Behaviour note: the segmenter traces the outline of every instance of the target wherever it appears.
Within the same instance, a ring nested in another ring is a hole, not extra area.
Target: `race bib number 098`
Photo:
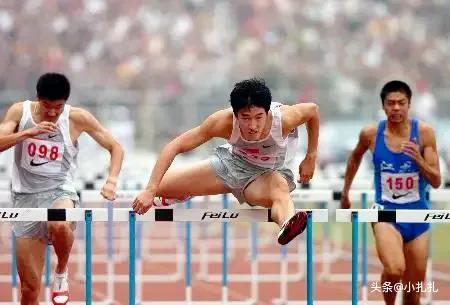
[[[37,174],[55,174],[60,173],[64,150],[64,144],[59,142],[55,142],[36,139],[27,139],[23,141],[22,150],[21,166],[28,171]]]

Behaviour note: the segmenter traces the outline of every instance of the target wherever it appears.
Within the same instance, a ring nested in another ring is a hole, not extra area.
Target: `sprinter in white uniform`
[[[78,205],[78,197],[73,184],[73,175],[77,162],[78,145],[77,140],[81,133],[86,132],[99,144],[110,152],[111,156],[109,175],[101,191],[102,196],[109,200],[114,200],[117,180],[123,157],[123,150],[110,134],[88,111],[67,105],[66,102],[70,94],[70,83],[64,75],[55,73],[48,73],[41,76],[37,83],[37,101],[27,101],[13,104],[8,110],[4,119],[0,126],[0,151],[5,151],[14,145],[14,160],[12,182],[12,202],[14,208],[72,208]],[[51,298],[54,304],[66,304],[69,299],[67,263],[74,239],[73,233],[74,225],[63,221],[53,222],[14,222],[13,229],[17,238],[17,264],[21,285],[21,305],[37,305],[40,291],[45,249],[48,242],[53,245],[58,259]]]
[[[311,103],[304,103],[291,106],[273,103],[270,91],[261,79],[249,79],[236,84],[230,96],[231,108],[219,111],[208,117],[201,125],[186,132],[165,146],[157,161],[146,189],[139,194],[133,203],[133,209],[140,214],[147,212],[152,205],[177,202],[169,198],[181,199],[191,196],[212,195],[232,192],[239,201],[272,209],[272,218],[280,227],[278,238],[279,244],[286,244],[306,228],[306,212],[296,213],[289,193],[295,188],[293,173],[286,166],[290,138],[289,135],[295,136],[298,126],[306,123],[308,134],[308,149],[305,158],[299,166],[300,182],[305,183],[311,179],[314,173],[319,131],[319,116],[317,104]],[[177,154],[192,150],[215,137],[223,138],[228,141],[227,145],[218,147],[212,158],[191,166],[180,169],[168,169]]]

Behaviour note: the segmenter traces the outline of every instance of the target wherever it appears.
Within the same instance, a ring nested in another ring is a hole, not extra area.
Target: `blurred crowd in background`
[[[378,92],[385,81],[400,77],[414,88],[413,111],[423,119],[433,124],[439,117],[438,140],[443,158],[447,158],[450,145],[445,138],[450,116],[450,38],[450,20],[446,17],[450,9],[450,0],[410,0],[396,1],[374,0],[228,0],[1,0],[0,5],[0,103],[3,110],[14,101],[34,97],[35,81],[45,71],[59,71],[68,75],[74,87],[70,103],[87,106],[104,121],[110,120],[111,126],[121,123],[119,130],[130,129],[138,147],[158,149],[171,138],[198,123],[213,111],[227,106],[229,93],[234,83],[242,79],[256,76],[263,77],[273,91],[274,99],[290,103],[314,101],[320,105],[325,142],[327,137],[333,140],[333,132],[348,125],[349,137],[356,141],[355,120],[362,123],[381,118]],[[330,142],[327,153],[329,158],[348,147],[337,148]]]

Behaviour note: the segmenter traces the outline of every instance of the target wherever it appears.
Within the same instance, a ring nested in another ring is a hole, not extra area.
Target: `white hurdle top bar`
[[[352,212],[357,212],[358,218],[358,222],[387,222],[410,223],[450,223],[450,210],[399,210],[401,209],[393,210],[362,209],[336,209],[336,222],[352,222]]]
[[[88,210],[92,211],[92,221],[108,221],[108,212],[106,208],[95,208],[91,209],[81,208],[63,209],[29,208],[0,208],[0,222],[3,221],[85,221],[85,211]]]
[[[165,222],[252,222],[271,222],[271,210],[255,208],[253,209],[187,209],[155,208],[142,215],[136,214],[136,221]],[[0,221],[85,221],[85,211],[92,211],[92,221],[108,221],[108,210],[105,208],[98,208],[88,209],[84,208],[62,209],[28,208],[0,208]],[[311,211],[312,219],[313,222],[328,222],[328,210],[324,209],[312,209],[304,211]],[[128,221],[131,209],[127,208],[114,208],[112,221]]]

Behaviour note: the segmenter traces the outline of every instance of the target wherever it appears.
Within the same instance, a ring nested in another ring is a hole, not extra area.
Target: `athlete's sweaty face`
[[[237,114],[237,118],[241,132],[242,136],[245,140],[252,141],[260,140],[265,127],[268,116],[264,108],[258,107],[247,107],[239,110]]]
[[[395,123],[399,123],[403,122],[408,119],[408,114],[410,106],[410,102],[407,95],[402,92],[390,92],[385,98],[383,104],[383,108],[386,114],[388,121]]]
[[[41,120],[46,121],[56,121],[63,110],[66,102],[65,100],[53,100],[51,101],[43,99],[39,99],[39,105],[38,110]]]

